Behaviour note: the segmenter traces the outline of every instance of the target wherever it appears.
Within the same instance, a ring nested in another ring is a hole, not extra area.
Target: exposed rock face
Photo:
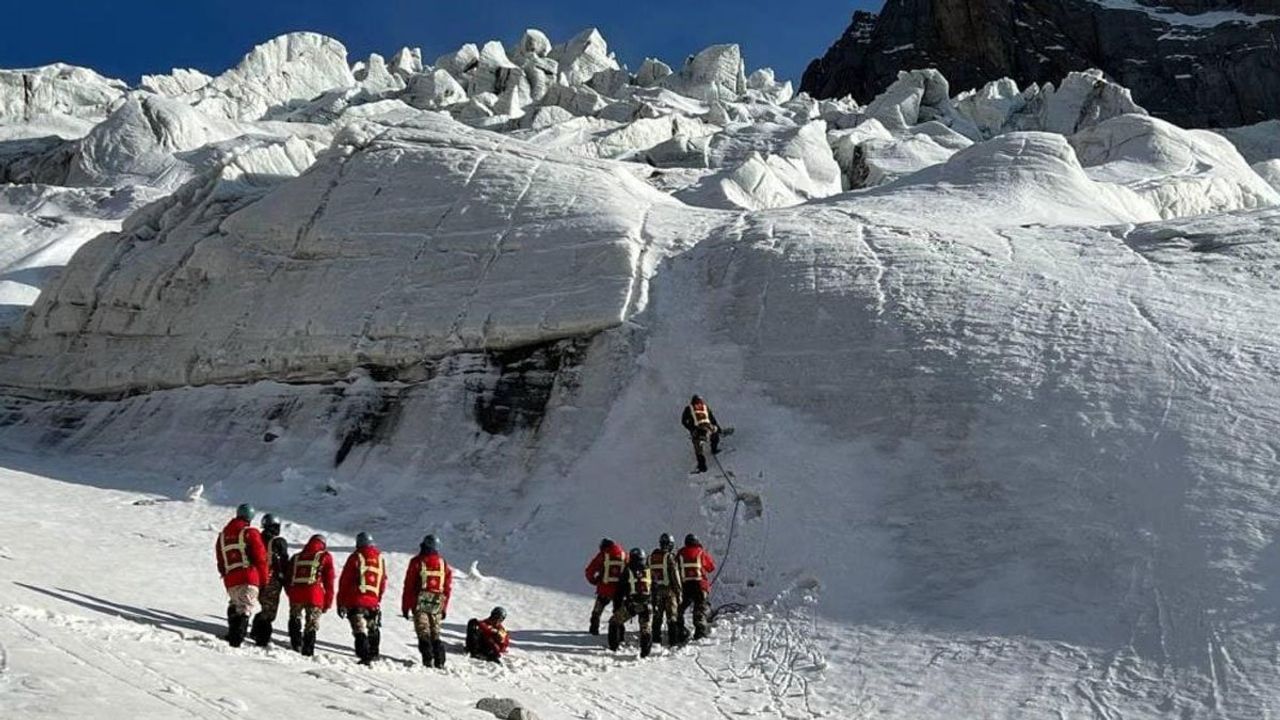
[[[823,57],[812,62],[804,76],[801,89],[820,99],[851,94],[864,103],[893,81],[899,71],[927,67],[939,68],[957,90],[980,87],[987,82],[1007,75],[1022,84],[1055,82],[1069,72],[1096,67],[1132,91],[1135,100],[1154,115],[1184,126],[1209,127],[1238,126],[1280,116],[1280,48],[1272,38],[1280,29],[1280,0],[972,0],[888,0],[880,16],[857,12],[849,29]]]

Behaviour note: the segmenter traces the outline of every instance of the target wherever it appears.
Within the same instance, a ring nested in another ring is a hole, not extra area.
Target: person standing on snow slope
[[[721,435],[720,427],[713,412],[700,396],[694,395],[682,414],[681,423],[689,431],[694,449],[697,466],[696,473],[705,473],[707,469],[707,462],[703,447],[703,443],[709,443],[712,454],[718,454]]]
[[[509,645],[509,635],[504,626],[506,611],[501,607],[494,607],[487,620],[470,619],[467,624],[465,645],[468,656],[494,662],[500,662],[502,655],[507,652]]]
[[[446,659],[445,645],[441,639],[441,626],[446,617],[452,590],[452,569],[438,551],[438,543],[435,535],[427,534],[420,545],[420,553],[411,560],[405,576],[401,606],[402,616],[407,619],[412,616],[424,665],[443,669]]]
[[[370,534],[361,531],[356,538],[356,550],[347,559],[340,578],[337,601],[339,617],[348,618],[353,634],[355,652],[361,665],[370,665],[380,654],[381,601],[386,589],[387,582],[385,561]]]
[[[626,552],[611,539],[605,538],[600,541],[598,552],[585,569],[585,576],[588,582],[596,588],[596,596],[590,617],[589,633],[598,636],[600,620],[604,610],[613,599],[617,584],[626,563]]]
[[[302,550],[290,559],[289,581],[286,590],[290,603],[289,631],[291,646],[306,656],[313,655],[321,614],[328,611],[334,600],[334,566],[323,535],[316,534],[312,536]]]
[[[223,580],[229,599],[227,610],[228,631],[227,640],[231,647],[240,647],[249,629],[250,619],[257,609],[260,590],[268,580],[269,572],[267,552],[260,533],[251,524],[255,511],[249,504],[240,504],[237,509],[235,517],[222,529],[215,543],[215,556],[219,574]]]
[[[261,593],[261,610],[253,619],[251,635],[255,643],[262,648],[269,645],[273,630],[272,626],[277,616],[280,598],[287,577],[289,564],[288,542],[281,535],[281,524],[273,514],[267,513],[262,520],[262,538],[266,545],[269,562],[269,579],[264,586]]]
[[[608,644],[610,649],[615,651],[620,647],[625,635],[625,623],[633,617],[639,619],[640,657],[645,658],[649,656],[652,647],[651,620],[651,579],[645,555],[640,548],[635,548],[630,551],[626,566],[617,584],[613,602],[613,614],[609,623]]]
[[[695,629],[694,640],[702,639],[708,635],[707,619],[709,610],[710,577],[716,566],[710,554],[704,549],[696,536],[690,533],[685,539],[684,546],[676,555],[682,582],[682,598],[678,610],[677,626],[682,643],[688,637],[684,619],[685,612],[691,605],[693,609],[693,621]]]
[[[663,532],[659,540],[659,547],[651,552],[648,563],[652,584],[652,635],[658,642],[662,642],[662,629],[665,623],[668,629],[667,644],[672,646],[676,641],[676,625],[679,605],[681,598],[681,581],[672,535]]]

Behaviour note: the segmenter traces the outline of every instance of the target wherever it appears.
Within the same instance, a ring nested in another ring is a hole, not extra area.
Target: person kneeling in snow
[[[227,640],[232,647],[239,647],[249,630],[250,618],[257,610],[260,590],[268,581],[269,573],[267,552],[260,533],[251,524],[255,511],[249,504],[241,504],[237,509],[235,517],[222,530],[215,544],[215,556],[219,573],[223,580],[229,599],[227,610],[228,631]]]
[[[290,603],[289,631],[291,646],[305,656],[313,655],[321,614],[329,610],[334,600],[334,566],[323,535],[316,534],[312,536],[302,550],[290,559],[289,583],[286,590]]]
[[[387,585],[385,561],[369,533],[360,531],[356,540],[356,550],[345,563],[339,584],[338,599],[338,615],[348,619],[352,630],[356,654],[361,664],[368,665],[380,655],[381,600]]]
[[[504,626],[506,611],[501,607],[495,607],[486,620],[474,619],[468,620],[466,636],[466,651],[470,657],[482,659],[492,662],[500,662],[502,656],[507,652],[509,645],[509,635]]]
[[[649,657],[652,645],[651,624],[651,578],[645,555],[641,549],[635,548],[630,551],[626,567],[618,583],[614,596],[613,614],[609,624],[608,642],[610,650],[616,651],[620,646],[625,636],[625,625],[633,616],[639,620],[640,658]]]

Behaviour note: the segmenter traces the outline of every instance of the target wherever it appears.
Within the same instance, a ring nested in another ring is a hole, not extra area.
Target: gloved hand
[[[346,608],[339,607],[337,610],[337,614],[339,618],[345,619],[347,616],[347,612]]]

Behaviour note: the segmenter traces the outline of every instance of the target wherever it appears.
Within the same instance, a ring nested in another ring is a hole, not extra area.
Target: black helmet
[[[247,521],[251,521],[255,514],[255,509],[249,503],[241,503],[236,510],[236,518]]]
[[[629,551],[628,560],[628,564],[634,568],[643,568],[646,561],[645,553],[639,548],[633,548]]]
[[[610,548],[614,545],[614,541],[608,538],[604,538],[600,540],[599,549],[602,550],[606,550]]]
[[[425,554],[428,553],[437,552],[438,548],[438,542],[436,537],[432,533],[425,536],[420,544],[420,552]]]
[[[261,523],[261,527],[264,529],[279,528],[281,524],[278,518],[271,513],[267,513],[262,516]]]
[[[702,545],[696,535],[691,533],[686,535],[684,542],[685,547],[692,547]]]
[[[665,550],[671,550],[674,546],[674,538],[668,533],[662,533],[659,539],[659,548]]]
[[[491,620],[505,621],[507,614],[505,608],[498,606],[493,608],[489,616]]]
[[[698,395],[694,394],[691,399],[691,404],[695,404],[703,402],[702,398]]]
[[[375,546],[374,540],[371,534],[367,532],[361,532],[357,534],[356,543],[356,547],[361,549]]]

